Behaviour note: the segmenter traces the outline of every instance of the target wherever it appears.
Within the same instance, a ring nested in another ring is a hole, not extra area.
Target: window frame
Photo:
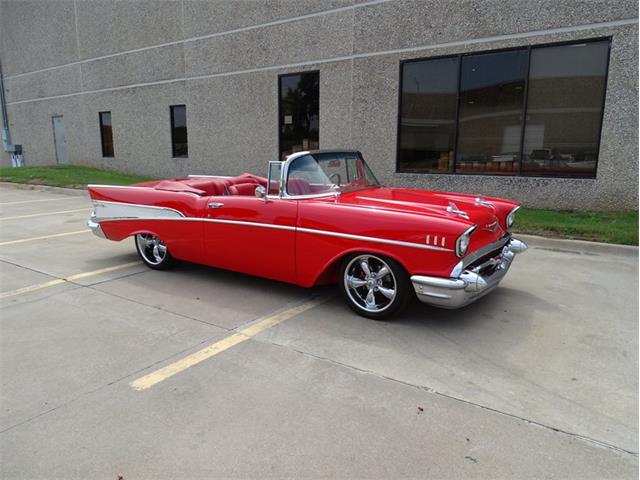
[[[113,136],[113,117],[111,111],[98,111],[99,118],[100,140],[101,146],[101,150],[102,158],[115,158],[115,152]],[[111,145],[111,155],[107,155],[105,151],[104,130],[105,126],[103,122],[103,114],[109,114],[110,119],[110,123]]]
[[[320,70],[318,69],[301,71],[278,74],[277,79],[277,120],[276,124],[278,141],[276,158],[281,161],[282,145],[282,135],[280,122],[282,117],[282,103],[281,98],[282,78],[295,75],[314,74],[318,74],[318,146],[320,143],[320,89]]]
[[[170,127],[171,147],[172,159],[182,159],[189,158],[188,153],[188,136],[187,119],[187,115],[186,104],[176,104],[174,105],[169,105],[170,111]],[[174,107],[184,107],[185,127],[186,139],[187,151],[186,155],[176,155],[176,144],[174,136],[175,125],[174,118]]]
[[[515,177],[528,178],[567,178],[585,180],[592,180],[596,178],[600,159],[600,150],[608,84],[611,53],[612,35],[578,40],[572,40],[496,49],[484,50],[454,54],[422,57],[402,60],[399,63],[399,73],[396,134],[396,151],[395,174],[444,175],[458,175],[491,176],[499,178],[511,178]],[[539,48],[602,42],[607,41],[608,52],[606,61],[604,81],[604,91],[602,97],[597,144],[597,157],[595,167],[592,175],[572,175],[555,173],[530,175],[522,174],[524,139],[527,120],[529,81],[531,62],[531,50]],[[508,52],[522,50],[527,51],[527,63],[522,112],[523,118],[520,139],[520,159],[517,171],[512,175],[496,175],[491,172],[460,172],[456,171],[458,147],[460,104],[460,91],[462,71],[462,58],[477,55]],[[404,65],[410,63],[450,58],[458,58],[457,92],[456,99],[457,103],[456,110],[453,158],[453,170],[444,172],[429,172],[416,169],[400,169],[400,152],[403,82]]]

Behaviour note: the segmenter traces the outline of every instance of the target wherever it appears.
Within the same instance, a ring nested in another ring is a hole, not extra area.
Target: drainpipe
[[[3,126],[2,135],[3,149],[8,152],[12,152],[13,150],[11,143],[10,133],[8,119],[4,87],[4,83],[1,62],[0,64],[0,99],[2,114],[2,118]]]
[[[11,153],[12,166],[17,167],[25,166],[24,165],[22,154],[22,145],[13,145],[11,142],[10,130],[6,105],[6,100],[4,86],[4,80],[1,62],[0,63],[0,102],[2,114],[2,121],[3,125],[2,134],[2,142],[4,151]]]

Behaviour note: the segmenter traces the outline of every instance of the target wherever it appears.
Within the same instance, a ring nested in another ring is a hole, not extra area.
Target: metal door
[[[60,116],[53,116],[52,118],[53,132],[56,156],[56,160],[58,164],[67,164],[67,154],[65,133],[63,120],[63,116],[59,115]]]

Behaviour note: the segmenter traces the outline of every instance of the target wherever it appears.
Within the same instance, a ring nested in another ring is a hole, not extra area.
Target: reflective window
[[[112,131],[111,112],[108,111],[104,112],[99,112],[99,120],[101,140],[102,156],[105,157],[114,157],[113,140]]]
[[[308,72],[299,74],[283,75],[279,77],[279,129],[280,157],[282,161],[292,153],[307,150],[314,150],[319,148],[319,72]]]
[[[608,41],[532,49],[531,55],[527,111],[527,124],[525,129],[523,175],[595,176],[606,80],[609,45]]]
[[[466,56],[462,58],[458,131],[458,144],[456,160],[456,172],[464,172],[502,174],[513,174],[517,169],[520,157],[525,80],[527,65],[527,50]]]
[[[171,121],[172,156],[175,158],[184,158],[188,157],[187,123],[186,120],[186,105],[176,105],[170,107]]]
[[[455,57],[428,61],[405,63],[402,74],[398,160],[400,171],[442,172],[452,171],[458,97],[458,70],[459,58]]]
[[[605,92],[610,40],[596,40],[562,45],[540,46],[427,60],[403,62],[400,94],[397,167],[398,172],[443,173],[585,177],[595,177]]]

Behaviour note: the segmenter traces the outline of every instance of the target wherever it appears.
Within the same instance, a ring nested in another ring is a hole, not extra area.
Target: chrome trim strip
[[[382,238],[357,235],[321,230],[302,228],[296,229],[300,232],[322,235],[336,237],[365,241],[376,243],[382,243],[400,246],[448,252],[453,252],[453,250],[445,248],[428,245]]]
[[[101,222],[136,220],[136,221],[141,220],[148,221],[159,220],[166,221],[168,220],[173,221],[202,222],[226,224],[249,226],[263,228],[277,229],[295,231],[296,226],[278,225],[261,223],[221,219],[213,219],[193,217],[185,217],[181,218],[169,217],[119,217],[121,218],[113,217],[109,218],[97,218],[96,221]]]
[[[94,200],[93,203],[96,217],[102,219],[114,218],[121,219],[134,219],[150,217],[153,218],[168,218],[185,217],[182,213],[177,210],[171,208],[146,205],[117,202]]]

